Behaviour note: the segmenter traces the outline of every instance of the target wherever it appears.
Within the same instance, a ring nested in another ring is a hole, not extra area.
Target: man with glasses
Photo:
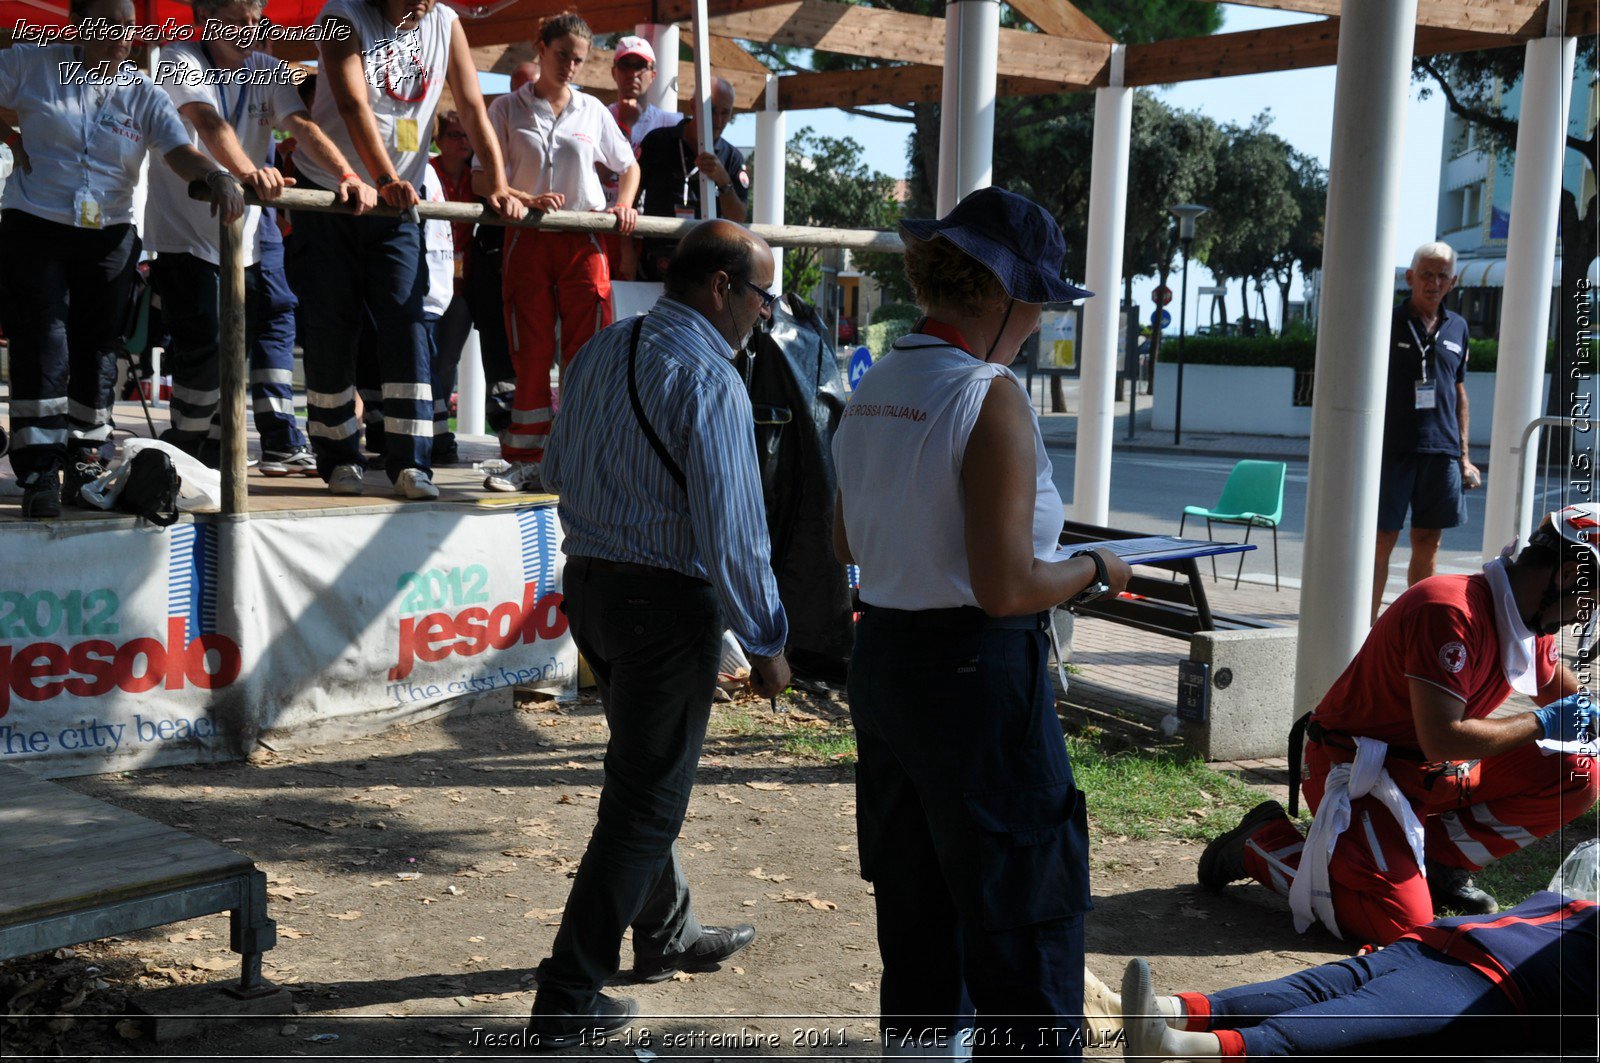
[[[576,876],[550,957],[541,964],[530,1034],[541,1049],[577,1044],[585,1032],[619,1029],[639,1013],[635,1002],[599,992],[619,968],[623,932],[633,928],[634,979],[643,982],[664,981],[680,970],[712,968],[754,940],[753,926],[703,927],[695,917],[675,844],[684,819],[716,685],[724,627],[730,628],[752,659],[751,688],[764,699],[783,691],[791,677],[784,653],[788,628],[773,572],[748,394],[732,360],[770,310],[774,260],[764,241],[729,221],[699,225],[681,242],[668,270],[665,293],[648,314],[615,323],[600,332],[574,357],[542,465],[544,484],[558,495],[563,532],[565,607],[578,648],[595,672],[610,731],[597,823]]]
[[[737,222],[746,222],[750,179],[742,153],[721,137],[735,109],[735,95],[731,84],[725,78],[712,78],[711,109],[713,152],[700,152],[698,123],[692,115],[673,128],[656,130],[643,138],[638,149],[641,177],[642,213],[653,217],[705,218],[700,201],[700,175],[708,176],[716,190],[716,216]],[[672,241],[646,240],[640,267],[642,280],[663,280],[673,247]]]
[[[625,36],[617,44],[611,70],[619,98],[607,107],[624,135],[628,136],[637,156],[644,137],[657,129],[675,126],[684,118],[679,112],[664,110],[643,100],[655,79],[655,53],[649,41],[637,36]],[[639,240],[606,233],[603,240],[613,279],[634,280],[638,274]],[[616,205],[620,175],[600,167],[607,208]]]

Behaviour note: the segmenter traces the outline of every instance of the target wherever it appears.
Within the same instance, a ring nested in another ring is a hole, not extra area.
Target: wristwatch
[[[1095,568],[1095,579],[1070,601],[1075,604],[1086,604],[1102,597],[1110,591],[1106,566],[1104,560],[1095,550],[1081,550],[1071,556],[1087,556],[1093,561]]]
[[[379,176],[376,182],[376,187],[380,190],[390,184],[395,183],[397,179],[393,176],[389,174]]]

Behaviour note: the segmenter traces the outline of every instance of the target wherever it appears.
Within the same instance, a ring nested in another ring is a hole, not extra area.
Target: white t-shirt
[[[454,297],[454,263],[455,249],[452,223],[444,220],[428,219],[424,221],[424,249],[429,278],[428,288],[424,298],[424,311],[426,315],[443,316]],[[447,203],[442,183],[432,165],[426,167],[420,193],[424,200],[431,203]]]
[[[146,149],[162,156],[189,141],[171,100],[145,75],[128,64],[109,79],[78,84],[80,56],[74,44],[48,46],[15,45],[0,52],[0,105],[17,111],[19,128],[31,165],[31,172],[14,172],[7,181],[1,205],[69,226],[78,223],[74,205],[79,190],[87,186],[98,201],[103,226],[133,222],[132,193]],[[159,158],[151,168],[166,168]]]
[[[909,611],[978,605],[971,587],[966,548],[961,475],[966,445],[992,381],[1002,376],[1017,384],[1011,369],[982,361],[932,336],[914,333],[903,339],[865,374],[846,407],[832,445],[848,540],[860,569],[860,597],[867,604]],[[1045,560],[1054,556],[1065,515],[1035,416],[1034,421],[1036,496],[1032,533],[1034,557]]]
[[[644,137],[656,129],[676,126],[685,117],[677,111],[666,111],[652,104],[646,104],[634,125],[626,130],[636,158]],[[607,169],[602,177],[606,209],[615,206],[620,193],[620,175],[615,171]],[[608,110],[616,120],[619,103],[608,104]],[[617,124],[622,128],[620,119]]]
[[[635,124],[628,130],[627,134],[636,154],[645,136],[656,129],[677,126],[685,116],[678,111],[666,111],[653,104],[646,104]],[[608,110],[615,120],[619,104],[608,104]]]
[[[156,82],[178,109],[191,144],[210,158],[193,124],[180,111],[190,103],[208,104],[233,127],[245,154],[259,166],[273,164],[274,131],[290,115],[306,111],[291,78],[291,71],[281,60],[252,52],[241,71],[214,69],[197,42],[181,42],[163,49],[156,73]],[[188,197],[187,184],[167,167],[152,167],[144,230],[145,248],[157,252],[187,253],[215,265],[220,263],[218,222],[210,212],[210,205]],[[246,266],[255,264],[259,256],[258,226],[262,211],[250,206],[245,215]],[[246,76],[253,84],[200,84],[201,75],[207,71]]]
[[[368,0],[330,0],[319,14],[318,25],[332,17],[342,18],[355,28],[364,69],[368,102],[398,178],[420,189],[428,158],[436,110],[445,85],[456,13],[447,3],[436,3],[416,29],[397,34],[395,27],[388,25],[379,8]],[[357,174],[376,187],[378,176],[367,171],[339,112],[334,93],[324,84],[313,99],[312,118],[338,147]],[[341,175],[330,173],[301,152],[295,161],[300,173],[321,188],[332,189]]]
[[[634,150],[603,103],[572,85],[570,101],[558,117],[529,83],[515,92],[499,98],[488,109],[490,123],[506,155],[509,185],[532,196],[554,191],[564,195],[564,210],[592,211],[605,209],[606,201],[595,163],[620,172],[635,164]]]

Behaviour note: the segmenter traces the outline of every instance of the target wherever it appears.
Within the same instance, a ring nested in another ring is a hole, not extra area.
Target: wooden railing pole
[[[244,223],[242,217],[230,223],[220,223],[220,278],[219,383],[220,393],[222,514],[243,515],[248,512],[247,489],[247,433],[245,419],[247,383]]]

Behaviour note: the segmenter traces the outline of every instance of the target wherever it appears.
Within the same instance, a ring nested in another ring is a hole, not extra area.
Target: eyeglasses
[[[772,293],[748,280],[743,283],[752,291],[759,296],[762,302],[762,312],[770,311],[775,302],[780,298],[782,293]]]
[[[615,65],[620,68],[632,72],[638,72],[647,70],[652,65],[641,58],[631,57],[616,60]]]

